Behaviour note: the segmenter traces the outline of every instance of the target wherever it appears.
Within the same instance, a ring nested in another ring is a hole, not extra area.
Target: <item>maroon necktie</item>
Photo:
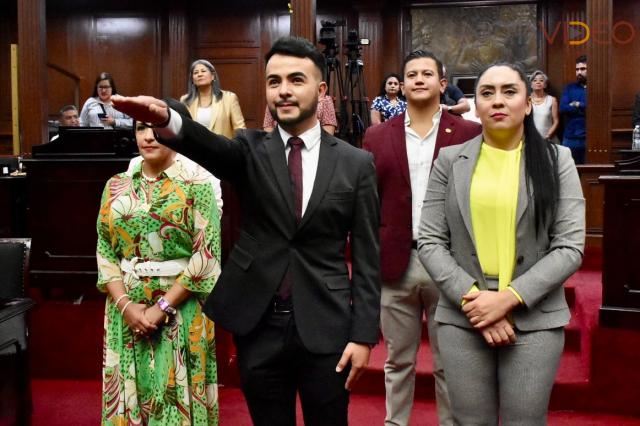
[[[291,147],[288,155],[288,164],[289,172],[294,198],[294,202],[296,218],[298,222],[301,220],[302,214],[303,185],[302,162],[301,150],[304,146],[304,142],[299,137],[291,137],[288,141],[288,145]]]
[[[291,137],[287,143],[290,148],[288,156],[288,164],[289,172],[294,199],[295,213],[298,224],[302,216],[303,178],[302,171],[302,165],[301,150],[305,144],[299,137]],[[278,290],[278,298],[282,301],[288,301],[291,296],[291,292],[293,281],[290,268],[288,269],[282,281]]]

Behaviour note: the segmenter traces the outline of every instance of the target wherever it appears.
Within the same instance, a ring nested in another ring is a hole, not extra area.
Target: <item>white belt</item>
[[[160,262],[152,261],[140,262],[141,258],[135,257],[130,260],[126,259],[122,259],[120,263],[121,270],[126,273],[130,273],[136,278],[148,276],[155,276],[160,277],[175,276],[183,272],[189,262],[189,258],[183,258]]]

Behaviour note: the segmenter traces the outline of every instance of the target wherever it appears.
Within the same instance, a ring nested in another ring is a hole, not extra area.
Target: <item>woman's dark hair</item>
[[[306,58],[311,60],[321,73],[322,79],[326,78],[326,66],[325,59],[321,52],[307,39],[300,37],[287,36],[278,38],[269,51],[265,56],[265,65],[269,61],[272,56],[278,54],[286,56],[291,56],[299,58]]]
[[[527,192],[530,200],[533,198],[536,232],[543,228],[556,212],[559,195],[558,150],[554,144],[542,137],[536,128],[533,119],[533,113],[528,113],[524,119],[524,143],[525,171]],[[508,67],[516,72],[526,88],[527,96],[531,96],[531,88],[524,72],[518,65],[505,62],[499,62],[490,65],[479,73],[476,80],[476,87],[474,91],[477,97],[477,86],[483,74],[491,68],[499,66]]]
[[[386,75],[382,81],[380,91],[378,95],[378,96],[383,97],[386,95],[386,84],[389,78],[396,78],[400,84],[402,82],[402,78],[396,73],[390,73]],[[399,98],[401,94],[399,91],[398,96]]]
[[[220,101],[223,95],[220,84],[220,81],[217,73],[212,63],[204,59],[198,59],[192,63],[189,69],[188,86],[187,95],[183,101],[187,106],[199,96],[198,90],[193,81],[193,71],[197,65],[202,65],[208,69],[213,75],[213,80],[211,84],[213,95],[217,101]]]
[[[112,90],[111,93],[113,95],[118,93],[116,87],[115,82],[113,78],[110,73],[106,72],[101,72],[97,77],[94,84],[93,88],[92,97],[98,97],[98,91],[97,87],[100,81],[107,80],[108,80]]]

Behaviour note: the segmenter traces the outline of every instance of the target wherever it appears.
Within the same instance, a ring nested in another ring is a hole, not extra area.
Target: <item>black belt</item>
[[[272,305],[272,313],[293,313],[293,304],[291,298],[284,300],[276,296],[273,300]]]
[[[411,247],[413,249],[417,250],[417,240],[412,240]]]

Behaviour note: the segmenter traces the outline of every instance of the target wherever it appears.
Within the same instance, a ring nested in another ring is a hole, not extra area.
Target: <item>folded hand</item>
[[[472,325],[476,328],[483,328],[503,318],[514,308],[520,303],[510,290],[504,290],[499,292],[491,291],[485,291],[473,292],[466,294],[463,298],[466,302],[462,309]]]
[[[503,318],[490,325],[481,329],[480,331],[488,344],[493,347],[498,346],[504,346],[516,342],[516,336],[513,327],[506,318]]]

